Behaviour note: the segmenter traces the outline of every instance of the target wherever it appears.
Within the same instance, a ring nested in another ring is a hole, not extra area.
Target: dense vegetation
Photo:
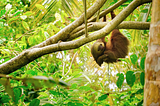
[[[93,41],[77,49],[61,51],[45,55],[41,57],[12,73],[7,77],[2,74],[0,75],[6,77],[0,79],[0,105],[8,106],[15,105],[22,105],[37,106],[41,105],[46,106],[65,106],[63,105],[72,106],[98,106],[120,105],[127,106],[136,105],[141,106],[143,102],[144,74],[144,64],[147,50],[149,30],[144,30],[122,29],[120,30],[130,41],[130,51],[128,56],[120,62],[109,65],[105,63],[100,67],[96,64],[91,55],[90,50]],[[44,0],[43,2],[40,0],[1,0],[0,3],[0,64],[4,63],[22,52],[22,51],[40,43],[48,38],[52,36],[71,23],[83,12],[83,1],[56,0],[50,1]],[[125,21],[146,21],[150,22],[151,19],[149,10],[150,6],[149,4],[144,4],[136,9],[133,13],[128,16]],[[117,14],[131,2],[131,0],[116,8],[115,13]],[[57,79],[61,79],[71,86],[63,86],[57,81],[53,82],[49,78],[51,77],[57,80]],[[108,0],[101,10],[105,9],[118,1],[116,0]],[[87,0],[87,6],[90,7],[96,0]],[[110,14],[107,15],[108,21],[110,21]]]

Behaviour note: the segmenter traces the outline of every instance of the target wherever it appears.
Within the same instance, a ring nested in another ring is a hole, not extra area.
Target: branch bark
[[[64,37],[66,38],[66,37],[71,31],[79,25],[80,25],[83,23],[84,15],[82,15],[79,19],[68,26],[54,36],[38,45],[30,49],[24,51],[16,57],[15,57],[8,61],[0,65],[0,73],[7,74],[8,74],[27,64],[32,61],[46,54],[52,53],[52,52],[64,50],[75,49],[83,45],[92,41],[103,37],[107,35],[117,26],[132,12],[133,12],[135,8],[141,4],[151,2],[151,0],[134,0],[122,11],[111,21],[104,27],[101,29],[90,34],[89,34],[87,38],[83,36],[82,38],[72,41],[65,42],[61,42],[56,44],[51,44],[54,43],[55,43],[60,40]],[[88,10],[88,18],[90,17],[89,12],[92,10]],[[101,5],[97,7],[99,7],[99,9],[102,5],[103,4],[99,2]],[[102,0],[100,0],[104,3],[106,1]],[[78,20],[81,19],[82,21]],[[94,10],[93,8],[92,12]],[[67,29],[70,28],[72,29]],[[95,6],[94,8],[96,8]],[[94,14],[93,12],[92,14]],[[73,28],[72,26],[73,24]],[[67,35],[66,34],[67,33],[68,33]],[[67,32],[68,31],[70,32]],[[48,46],[45,46],[46,45]],[[36,48],[37,47],[39,48]]]
[[[129,21],[125,21],[123,22],[116,27],[116,29],[130,29],[145,30],[149,30],[150,26],[150,22],[139,22]],[[87,30],[88,28],[88,32],[91,32],[99,30],[107,25],[107,22],[90,22],[92,23],[88,23],[87,27],[88,26]],[[78,27],[70,33],[70,37],[67,39],[72,40],[83,35],[85,32],[85,27],[84,25],[80,25],[82,26]]]

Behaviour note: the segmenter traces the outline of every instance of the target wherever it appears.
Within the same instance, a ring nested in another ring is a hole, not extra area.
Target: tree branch
[[[149,30],[150,26],[150,22],[139,22],[129,21],[125,21],[123,22],[116,27],[116,29],[130,29],[145,30]],[[89,33],[90,32],[91,32],[99,30],[108,24],[106,23],[108,22],[92,22],[87,24],[88,28],[87,27]],[[85,32],[85,28],[84,24],[82,25],[79,27],[78,27],[70,33],[70,37],[67,39],[72,40],[83,35]]]

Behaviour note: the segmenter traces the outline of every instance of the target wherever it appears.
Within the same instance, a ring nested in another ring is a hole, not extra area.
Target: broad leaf
[[[38,99],[34,99],[30,102],[29,106],[39,106],[40,102],[40,100]]]
[[[136,54],[132,54],[130,57],[132,64],[135,65],[138,59],[137,55]]]
[[[29,30],[30,29],[28,24],[26,23],[28,22],[22,21],[22,26],[27,30]]]
[[[145,79],[145,75],[143,71],[140,75],[140,81],[142,85],[143,87],[144,85]]]
[[[121,89],[124,79],[124,77],[123,73],[119,73],[116,75],[120,77],[118,79],[116,83],[116,84],[119,89]]]
[[[144,70],[145,66],[145,58],[147,57],[143,57],[141,60],[140,65],[141,69]]]
[[[128,71],[126,74],[126,79],[127,83],[131,88],[134,84],[135,80],[135,75],[133,71]]]
[[[109,95],[105,94],[99,97],[98,98],[99,101],[101,101],[107,98],[108,96]]]

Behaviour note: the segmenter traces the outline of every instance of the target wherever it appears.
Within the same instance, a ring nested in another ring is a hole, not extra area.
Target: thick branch
[[[130,29],[145,30],[149,30],[150,26],[150,22],[137,22],[129,21],[125,21],[123,22],[116,27],[116,29]],[[88,23],[87,27],[88,26],[87,30],[88,28],[88,32],[96,31],[102,28],[107,25],[107,22],[90,22],[92,23]],[[78,27],[70,33],[69,41],[70,40],[71,40],[81,36],[85,33],[85,28],[84,30],[85,26],[84,25],[80,25],[82,26]]]

